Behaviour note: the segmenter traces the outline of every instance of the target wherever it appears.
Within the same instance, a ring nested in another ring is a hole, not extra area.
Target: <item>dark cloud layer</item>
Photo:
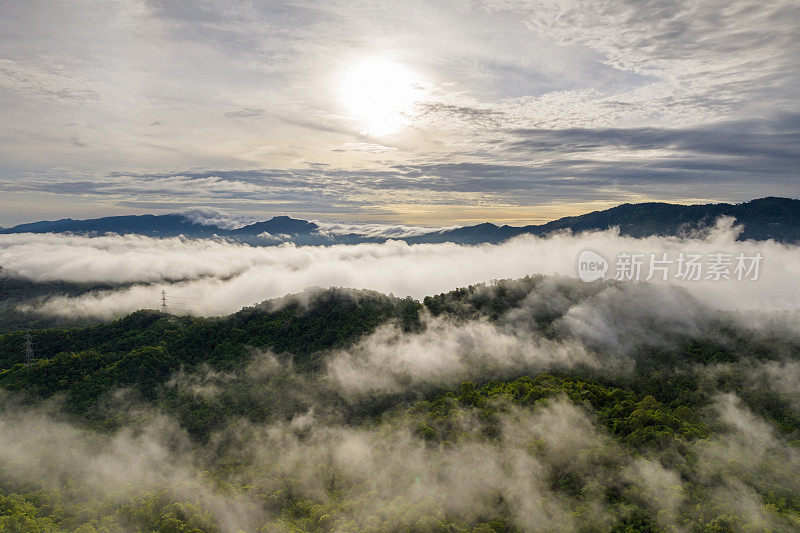
[[[653,196],[666,196],[671,186],[690,185],[702,196],[711,193],[721,182],[743,191],[734,193],[735,200],[769,193],[774,186],[790,192],[796,184],[800,167],[800,115],[787,113],[770,120],[733,121],[693,128],[616,128],[516,129],[500,133],[503,139],[490,159],[467,155],[468,161],[432,161],[388,166],[380,170],[345,170],[325,167],[296,169],[208,170],[173,173],[128,174],[116,172],[102,180],[9,182],[3,185],[6,190],[114,197],[120,201],[156,204],[165,197],[189,202],[198,197],[205,202],[247,200],[256,204],[273,202],[299,209],[323,209],[327,205],[359,209],[364,203],[398,191],[447,193],[452,192],[491,195],[509,204],[541,202],[556,198],[613,199],[620,189],[650,191]]]

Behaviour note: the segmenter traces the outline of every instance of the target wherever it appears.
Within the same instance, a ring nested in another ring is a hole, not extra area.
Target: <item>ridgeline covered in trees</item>
[[[416,301],[364,290],[313,290],[254,306],[225,317],[201,318],[141,310],[109,323],[63,329],[22,330],[0,335],[0,450],[22,438],[14,452],[0,452],[0,531],[325,531],[333,529],[375,531],[790,531],[800,529],[800,405],[775,376],[790,376],[800,368],[800,341],[777,323],[754,331],[739,317],[705,309],[686,295],[678,297],[697,329],[673,327],[686,317],[632,312],[627,322],[606,320],[602,337],[591,337],[580,326],[590,322],[592,308],[611,313],[608,302],[659,295],[610,281],[589,284],[541,276],[472,286]],[[141,472],[165,463],[170,475],[148,477]],[[35,357],[25,358],[28,338]],[[70,449],[63,461],[51,454]],[[30,466],[44,459],[48,468]]]

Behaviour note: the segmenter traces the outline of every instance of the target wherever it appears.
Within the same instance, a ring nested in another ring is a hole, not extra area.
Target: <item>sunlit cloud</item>
[[[71,8],[11,2],[0,25],[0,39],[6,52],[0,63],[0,87],[4,91],[0,143],[1,226],[27,221],[36,204],[58,198],[86,210],[125,212],[130,203],[214,205],[222,198],[272,205],[297,213],[364,214],[379,205],[383,223],[421,223],[398,205],[425,204],[435,224],[460,223],[443,204],[426,199],[432,188],[447,193],[460,208],[523,205],[528,209],[516,219],[541,220],[558,211],[576,215],[589,202],[617,203],[638,199],[685,200],[687,195],[675,183],[697,183],[691,197],[738,202],[769,194],[796,196],[798,41],[794,38],[798,9],[796,2],[710,1],[692,5],[630,2],[510,2],[490,0],[460,6],[415,0],[409,3],[376,2],[353,18],[347,3],[263,3],[226,7],[212,3],[190,10],[180,2],[128,2],[111,11],[98,1]],[[231,179],[215,183],[215,176],[267,168],[273,182],[243,184]],[[472,165],[476,172],[456,175],[444,171],[443,164]],[[278,176],[303,176],[303,184],[284,188],[273,180]],[[620,138],[645,136],[647,147],[620,142]],[[483,171],[488,165],[505,168],[489,176]],[[161,184],[137,176],[163,175]],[[26,27],[25,39],[13,28]]]
[[[668,279],[665,283],[685,288],[701,301],[721,309],[796,309],[800,304],[800,291],[791,289],[800,273],[799,247],[771,242],[737,241],[738,229],[724,221],[707,235],[690,237],[650,237],[642,239],[621,236],[614,230],[574,235],[558,234],[546,238],[522,236],[503,243],[471,246],[448,243],[411,245],[399,240],[378,244],[340,245],[325,247],[287,245],[256,247],[219,240],[157,239],[132,235],[95,237],[21,234],[0,236],[0,262],[9,273],[38,281],[64,280],[137,284],[117,290],[90,293],[77,297],[56,297],[35,306],[38,311],[56,314],[101,317],[117,316],[133,309],[157,307],[163,288],[181,301],[176,311],[205,315],[232,313],[245,306],[315,287],[346,287],[420,298],[487,280],[522,277],[537,274],[577,277],[577,262],[582,250],[599,250],[609,261],[623,253],[677,257],[681,252],[708,256],[715,253],[761,255],[763,260],[757,280]],[[413,232],[413,228],[394,228],[394,232]],[[327,227],[323,230],[340,232],[342,228]]]

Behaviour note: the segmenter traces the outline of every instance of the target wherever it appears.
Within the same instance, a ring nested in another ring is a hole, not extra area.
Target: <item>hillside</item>
[[[31,331],[33,360],[26,360],[26,333],[0,334],[0,412],[13,422],[0,422],[0,450],[21,438],[27,449],[0,455],[0,530],[144,530],[153,531],[314,530],[523,531],[526,504],[545,505],[553,529],[656,532],[678,526],[690,531],[793,530],[800,524],[800,489],[793,473],[799,458],[800,416],[795,400],[773,377],[799,369],[800,340],[778,327],[758,333],[729,315],[707,309],[687,295],[668,293],[683,308],[672,310],[651,306],[673,289],[608,282],[591,284],[540,276],[467,287],[415,301],[368,291],[317,290],[269,301],[225,317],[203,319],[140,311],[111,323],[80,328]],[[605,315],[605,330],[625,342],[588,337],[574,322],[575,314],[606,308],[610,302],[641,302],[624,320]],[[56,429],[71,457],[53,454],[47,440]],[[694,328],[684,327],[685,315],[693,317]],[[148,477],[148,468],[170,475]]]

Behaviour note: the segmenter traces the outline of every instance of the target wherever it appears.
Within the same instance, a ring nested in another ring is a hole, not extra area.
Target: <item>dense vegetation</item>
[[[643,341],[628,346],[591,344],[569,328],[569,314],[625,287],[611,283],[585,284],[536,277],[469,287],[416,302],[367,291],[318,290],[248,308],[227,317],[201,318],[140,311],[110,323],[75,328],[30,330],[34,359],[26,360],[27,330],[0,337],[0,441],[0,531],[234,531],[238,530],[495,531],[762,531],[800,529],[800,402],[771,378],[798,371],[798,338],[777,327],[757,333],[727,315],[708,313],[699,332],[674,336],[663,320],[641,315],[642,329],[670,339],[670,343]],[[382,347],[427,356],[426,330],[443,324],[465,329],[477,324],[532,344],[589,350],[593,358],[575,363],[524,364],[499,372],[482,362],[480,348],[471,348],[468,374],[441,373],[441,378],[418,383],[412,367],[397,384],[375,393],[347,387],[337,380],[344,360],[363,370],[381,361],[369,358]]]
[[[35,312],[36,308],[45,298],[63,296],[71,297],[92,292],[117,288],[117,285],[98,283],[82,283],[58,281],[40,282],[14,276],[7,273],[0,266],[0,334],[26,329],[58,328],[85,325],[97,322],[86,318],[70,319],[42,314]]]

